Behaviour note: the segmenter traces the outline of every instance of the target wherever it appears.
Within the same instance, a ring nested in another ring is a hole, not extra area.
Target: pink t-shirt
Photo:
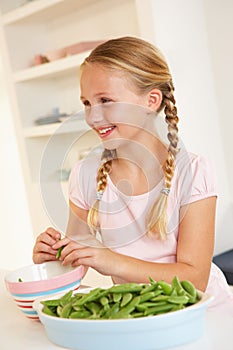
[[[215,185],[214,172],[210,164],[204,157],[189,153],[182,149],[177,155],[175,172],[172,182],[171,190],[168,197],[167,220],[167,240],[154,239],[146,234],[145,225],[146,216],[150,208],[155,201],[163,186],[163,179],[151,191],[140,195],[132,196],[123,194],[112,182],[108,175],[108,183],[99,206],[99,210],[100,236],[104,245],[119,253],[141,259],[146,261],[166,263],[172,263],[176,262],[176,251],[180,218],[180,208],[185,205],[202,199],[217,195]],[[76,163],[71,172],[69,184],[69,196],[71,201],[79,207],[84,209],[89,210],[96,197],[96,176],[98,168],[100,165],[100,156],[93,156]],[[212,306],[222,307],[226,298],[232,297],[232,316],[233,314],[233,297],[228,288],[225,278],[216,265],[212,265],[207,291],[216,296]]]

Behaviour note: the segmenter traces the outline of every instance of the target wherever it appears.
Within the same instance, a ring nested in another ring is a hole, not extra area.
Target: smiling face
[[[81,93],[81,100],[85,107],[86,120],[89,126],[97,133],[108,149],[117,148],[127,140],[134,140],[142,142],[145,135],[145,130],[150,130],[152,121],[151,115],[149,116],[151,98],[150,94],[139,94],[124,74],[119,71],[108,70],[96,64],[88,64],[83,67],[80,81]]]

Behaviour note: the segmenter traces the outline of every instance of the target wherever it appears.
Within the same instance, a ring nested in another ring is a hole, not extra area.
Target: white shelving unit
[[[60,183],[59,173],[63,167],[66,171],[83,151],[99,144],[99,140],[88,128],[84,120],[80,117],[68,122],[36,126],[35,119],[50,114],[54,108],[59,108],[60,112],[70,114],[82,109],[79,99],[79,90],[78,73],[79,67],[89,52],[85,52],[67,57],[37,66],[34,65],[34,56],[39,54],[44,55],[46,52],[76,43],[85,41],[102,40],[125,35],[140,36],[153,41],[153,24],[149,0],[145,2],[140,0],[36,0],[32,1],[14,0],[0,0],[0,32],[1,52],[6,74],[6,79],[12,110],[24,177],[34,233],[36,235],[48,225],[54,225],[61,229],[63,225],[59,222],[59,218],[63,216],[63,223],[67,220],[68,208],[63,206],[60,211],[51,215],[49,205],[44,205],[42,199],[46,187],[41,186],[41,182],[46,182],[49,188],[54,188],[54,198],[49,199],[56,209],[57,204],[56,191],[61,191],[67,204],[66,191],[67,187],[65,182]],[[46,152],[50,154],[48,160],[48,166],[43,165],[46,158]]]

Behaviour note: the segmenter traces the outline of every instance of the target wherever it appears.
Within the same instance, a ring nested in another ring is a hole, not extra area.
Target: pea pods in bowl
[[[57,345],[76,350],[94,350],[98,349],[109,350],[109,343],[111,349],[116,350],[120,348],[124,350],[150,350],[162,349],[179,345],[194,341],[202,335],[204,330],[205,316],[207,307],[211,301],[212,297],[197,291],[188,281],[180,281],[175,276],[171,285],[163,281],[156,282],[151,279],[149,284],[138,284],[134,283],[118,285],[108,288],[82,289],[77,293],[69,292],[63,295],[56,295],[45,298],[38,299],[34,304],[49,339]]]

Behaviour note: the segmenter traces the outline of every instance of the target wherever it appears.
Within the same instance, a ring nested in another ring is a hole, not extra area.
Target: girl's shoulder
[[[190,170],[200,172],[205,172],[208,168],[211,172],[213,169],[213,165],[211,161],[206,156],[202,154],[198,154],[191,152],[188,151],[183,148],[181,148],[177,155],[176,160],[176,164],[177,168],[181,171],[185,171]]]
[[[176,171],[175,179],[174,184],[180,189],[181,197],[181,203],[185,204],[208,197],[217,195],[216,186],[216,177],[214,168],[212,163],[206,156],[193,153],[182,150],[177,156]]]

